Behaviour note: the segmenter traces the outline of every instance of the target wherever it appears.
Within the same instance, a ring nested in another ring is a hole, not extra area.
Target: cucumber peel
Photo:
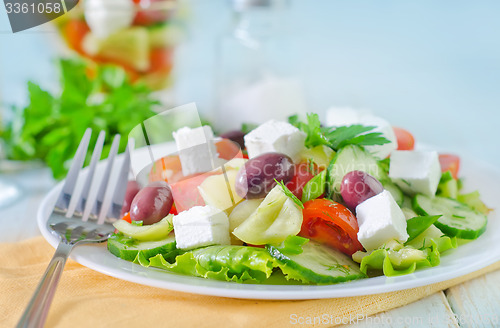
[[[326,191],[327,197],[336,200],[341,200],[340,188],[343,177],[349,172],[356,170],[363,171],[371,175],[380,181],[388,178],[387,177],[382,167],[379,163],[378,160],[359,146],[355,145],[347,145],[338,151],[327,169],[326,183]]]
[[[285,244],[279,245],[266,245],[268,252],[278,263],[281,270],[288,276],[292,276],[305,282],[310,282],[318,284],[331,284],[364,278],[367,276],[359,270],[359,266],[347,256],[338,251],[312,241],[307,242],[308,239],[292,236],[301,239],[296,242],[289,240],[288,248]],[[295,247],[289,247],[294,244],[297,245],[302,243],[302,252],[298,253]]]
[[[420,215],[443,215],[433,224],[447,235],[454,237],[465,239],[476,239],[486,230],[487,222],[487,216],[476,211],[470,207],[453,199],[437,196],[433,198],[418,194],[412,200],[414,210]]]
[[[118,220],[113,224],[116,229],[120,232],[127,236],[137,240],[144,241],[153,241],[162,239],[167,237],[173,229],[172,218],[173,220],[173,215],[169,214],[164,218],[160,221],[151,225],[138,226],[130,223],[124,220]]]
[[[161,240],[153,241],[142,241],[135,240],[122,234],[114,234],[108,239],[107,248],[112,254],[127,261],[133,261],[140,252],[144,257],[149,258],[160,254],[169,259],[175,258],[179,252],[176,248],[175,237],[171,235]]]

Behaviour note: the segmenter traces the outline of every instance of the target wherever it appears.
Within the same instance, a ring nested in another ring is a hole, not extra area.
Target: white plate
[[[436,267],[419,270],[413,274],[396,277],[377,277],[334,285],[318,286],[286,285],[254,285],[215,281],[201,278],[174,274],[154,268],[147,268],[119,259],[107,251],[105,244],[79,246],[72,253],[71,258],[90,269],[121,279],[141,284],[167,289],[198,294],[247,299],[314,299],[357,296],[389,292],[417,287],[447,280],[478,270],[500,260],[500,244],[498,240],[500,232],[500,217],[497,210],[489,215],[488,230],[478,239],[443,254],[441,264]],[[461,160],[461,174],[465,178],[465,189],[471,191],[478,189],[487,205],[499,209],[498,190],[500,184],[500,171],[493,166],[464,158]],[[37,218],[39,227],[43,235],[55,248],[58,242],[57,237],[49,232],[46,227],[46,222],[62,184],[58,184],[44,199],[39,209]],[[104,170],[101,165],[98,170]]]

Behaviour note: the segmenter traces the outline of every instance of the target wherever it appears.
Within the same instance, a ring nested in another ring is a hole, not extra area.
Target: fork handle
[[[30,301],[17,326],[18,328],[25,327],[43,327],[55,292],[69,254],[74,246],[64,242],[60,242],[51,261],[50,262],[35,292]]]

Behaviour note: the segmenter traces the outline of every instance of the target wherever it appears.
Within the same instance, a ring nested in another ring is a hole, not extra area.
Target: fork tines
[[[55,205],[54,211],[63,215],[78,217],[85,221],[89,219],[97,220],[97,224],[102,224],[105,219],[112,221],[119,218],[121,208],[125,194],[130,166],[130,145],[127,145],[122,164],[114,182],[111,178],[116,155],[118,151],[120,140],[120,135],[115,135],[111,146],[103,176],[97,182],[96,172],[96,168],[102,153],[105,137],[105,132],[101,131],[98,136],[91,158],[83,187],[74,211],[70,211],[70,204],[73,203],[72,199],[76,197],[77,182],[83,166],[87,152],[92,132],[89,127],[85,132],[83,137],[79,145],[61,191]],[[97,195],[92,195],[92,186],[97,186]],[[94,202],[90,201],[92,196],[96,196]]]

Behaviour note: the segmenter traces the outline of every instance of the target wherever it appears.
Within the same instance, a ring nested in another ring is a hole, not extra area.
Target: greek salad
[[[123,218],[115,222],[115,232],[108,240],[107,249],[116,256],[140,265],[192,276],[242,283],[270,283],[274,275],[301,284],[332,284],[381,275],[390,276],[409,274],[419,269],[439,265],[442,254],[465,242],[478,238],[486,229],[489,209],[481,200],[478,192],[464,193],[459,175],[460,158],[454,155],[415,149],[415,140],[411,133],[369,113],[343,109],[329,111],[325,123],[321,123],[317,114],[308,114],[306,118],[290,116],[288,122],[272,120],[244,131],[231,131],[215,138],[210,126],[194,128],[183,127],[173,134],[179,153],[161,158],[153,164],[149,173],[149,184],[141,186],[133,180],[129,182],[122,211]]]

